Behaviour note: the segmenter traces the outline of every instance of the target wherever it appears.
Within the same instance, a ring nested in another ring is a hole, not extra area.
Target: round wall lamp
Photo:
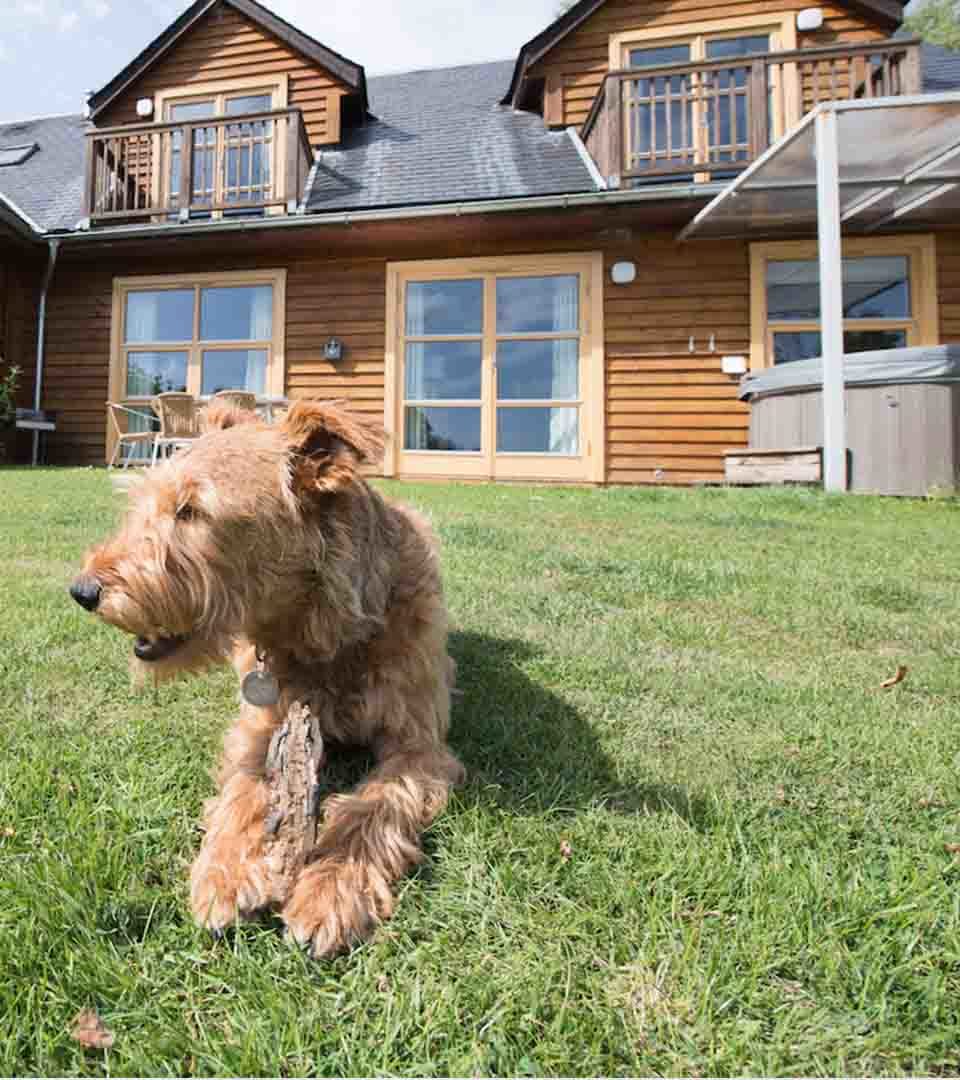
[[[636,278],[636,267],[635,263],[628,261],[620,261],[613,264],[610,272],[612,283],[619,285],[624,285],[632,283]]]

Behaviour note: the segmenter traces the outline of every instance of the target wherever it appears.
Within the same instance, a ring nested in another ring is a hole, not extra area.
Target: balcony
[[[91,225],[179,222],[293,213],[300,202],[313,157],[300,109],[285,109],[188,121],[119,126],[91,131],[86,138],[85,210]]]
[[[756,54],[719,60],[705,60],[611,72],[602,84],[581,133],[587,148],[610,187],[631,187],[650,180],[686,179],[700,182],[730,177],[746,167],[821,101],[913,94],[921,91],[919,41],[902,39]]]

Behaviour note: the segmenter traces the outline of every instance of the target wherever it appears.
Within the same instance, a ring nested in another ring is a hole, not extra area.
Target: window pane
[[[405,450],[470,451],[479,453],[481,446],[481,412],[480,408],[432,407],[407,407],[405,411]]]
[[[497,451],[502,453],[523,452],[562,454],[578,454],[578,408],[554,408],[528,407],[502,408],[497,409]]]
[[[500,341],[497,350],[497,395],[500,400],[546,399],[574,399],[578,397],[579,381],[579,344],[576,339],[547,341]]]
[[[212,117],[215,115],[215,103],[212,99],[206,101],[178,104],[170,104],[169,109],[169,120],[176,122],[181,122]]]
[[[482,334],[483,314],[483,281],[478,279],[445,281],[411,282],[406,287],[406,335]]]
[[[905,347],[907,343],[907,335],[905,330],[861,330],[859,331],[847,331],[844,335],[844,348],[846,353],[855,353],[867,351]]]
[[[774,334],[774,362],[778,364],[820,356],[822,349],[820,333],[815,331]],[[844,335],[844,349],[847,354],[875,350],[905,347],[907,343],[907,330],[889,330],[869,329],[867,330],[845,330]]]
[[[149,397],[166,392],[186,392],[188,356],[187,352],[129,352],[127,358],[126,396],[131,397]]]
[[[200,332],[201,340],[212,341],[228,341],[267,340],[272,337],[273,288],[269,285],[206,288],[201,290],[201,313]]]
[[[909,260],[906,256],[872,257],[843,259],[843,305],[845,318],[909,318],[911,311],[909,283]],[[820,317],[819,272],[817,260],[778,260],[767,263],[768,318],[772,321],[799,320],[816,320]]]
[[[267,94],[240,96],[226,99],[225,110],[226,115],[242,115],[270,111],[272,107],[272,94]]]
[[[579,329],[579,275],[560,276],[498,279],[496,285],[497,333],[556,332]]]
[[[129,292],[126,298],[125,339],[127,343],[191,341],[193,336],[194,289],[173,289]]]
[[[777,332],[773,334],[774,354],[774,364],[781,364],[821,356],[821,336],[819,331],[804,331],[791,333]]]
[[[411,343],[406,346],[405,397],[409,400],[443,399],[452,400],[481,400],[481,359],[482,347],[479,341],[459,342],[442,342]]]
[[[768,317],[769,321],[802,320],[819,320],[820,311],[818,263],[814,260],[779,260],[767,262],[767,297]]]
[[[690,61],[690,44],[678,44],[665,46],[654,46],[629,50],[629,67],[650,67]]]
[[[767,53],[770,48],[769,35],[747,35],[737,37],[713,39],[707,42],[706,55],[708,59],[723,59],[742,56],[753,53]],[[744,85],[738,78],[737,85]],[[728,77],[730,72],[725,72]]]
[[[848,318],[910,318],[909,261],[905,256],[894,257],[868,257],[844,260],[844,284],[843,295],[844,315]]]
[[[260,395],[265,394],[265,380],[267,361],[267,350],[237,350],[205,350],[202,359],[202,377],[201,394],[206,395],[229,389],[248,390]]]

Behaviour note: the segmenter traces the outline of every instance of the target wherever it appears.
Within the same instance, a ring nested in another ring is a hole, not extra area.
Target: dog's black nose
[[[94,577],[81,577],[74,582],[69,591],[73,599],[84,608],[89,611],[95,611],[98,607],[101,595],[101,586]]]

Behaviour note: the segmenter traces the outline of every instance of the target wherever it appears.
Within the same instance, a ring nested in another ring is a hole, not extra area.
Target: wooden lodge
[[[897,32],[903,15],[900,0],[836,0],[813,9],[802,0],[582,0],[506,62],[376,78],[252,0],[198,0],[90,99],[88,115],[0,125],[0,363],[22,367],[22,405],[33,405],[41,354],[40,406],[57,414],[48,457],[59,464],[104,464],[112,451],[107,402],[146,409],[157,391],[183,389],[201,398],[227,386],[273,395],[338,397],[383,420],[392,436],[383,472],[393,476],[631,484],[704,482],[722,478],[725,453],[747,446],[748,406],[738,401],[738,356],[751,369],[818,353],[817,270],[810,238],[678,242],[678,233],[707,202],[820,101],[923,94],[926,50]],[[845,330],[851,350],[960,341],[960,242],[951,230],[899,231],[893,225],[852,241],[845,250]],[[39,299],[46,281],[45,320],[38,326]]]

